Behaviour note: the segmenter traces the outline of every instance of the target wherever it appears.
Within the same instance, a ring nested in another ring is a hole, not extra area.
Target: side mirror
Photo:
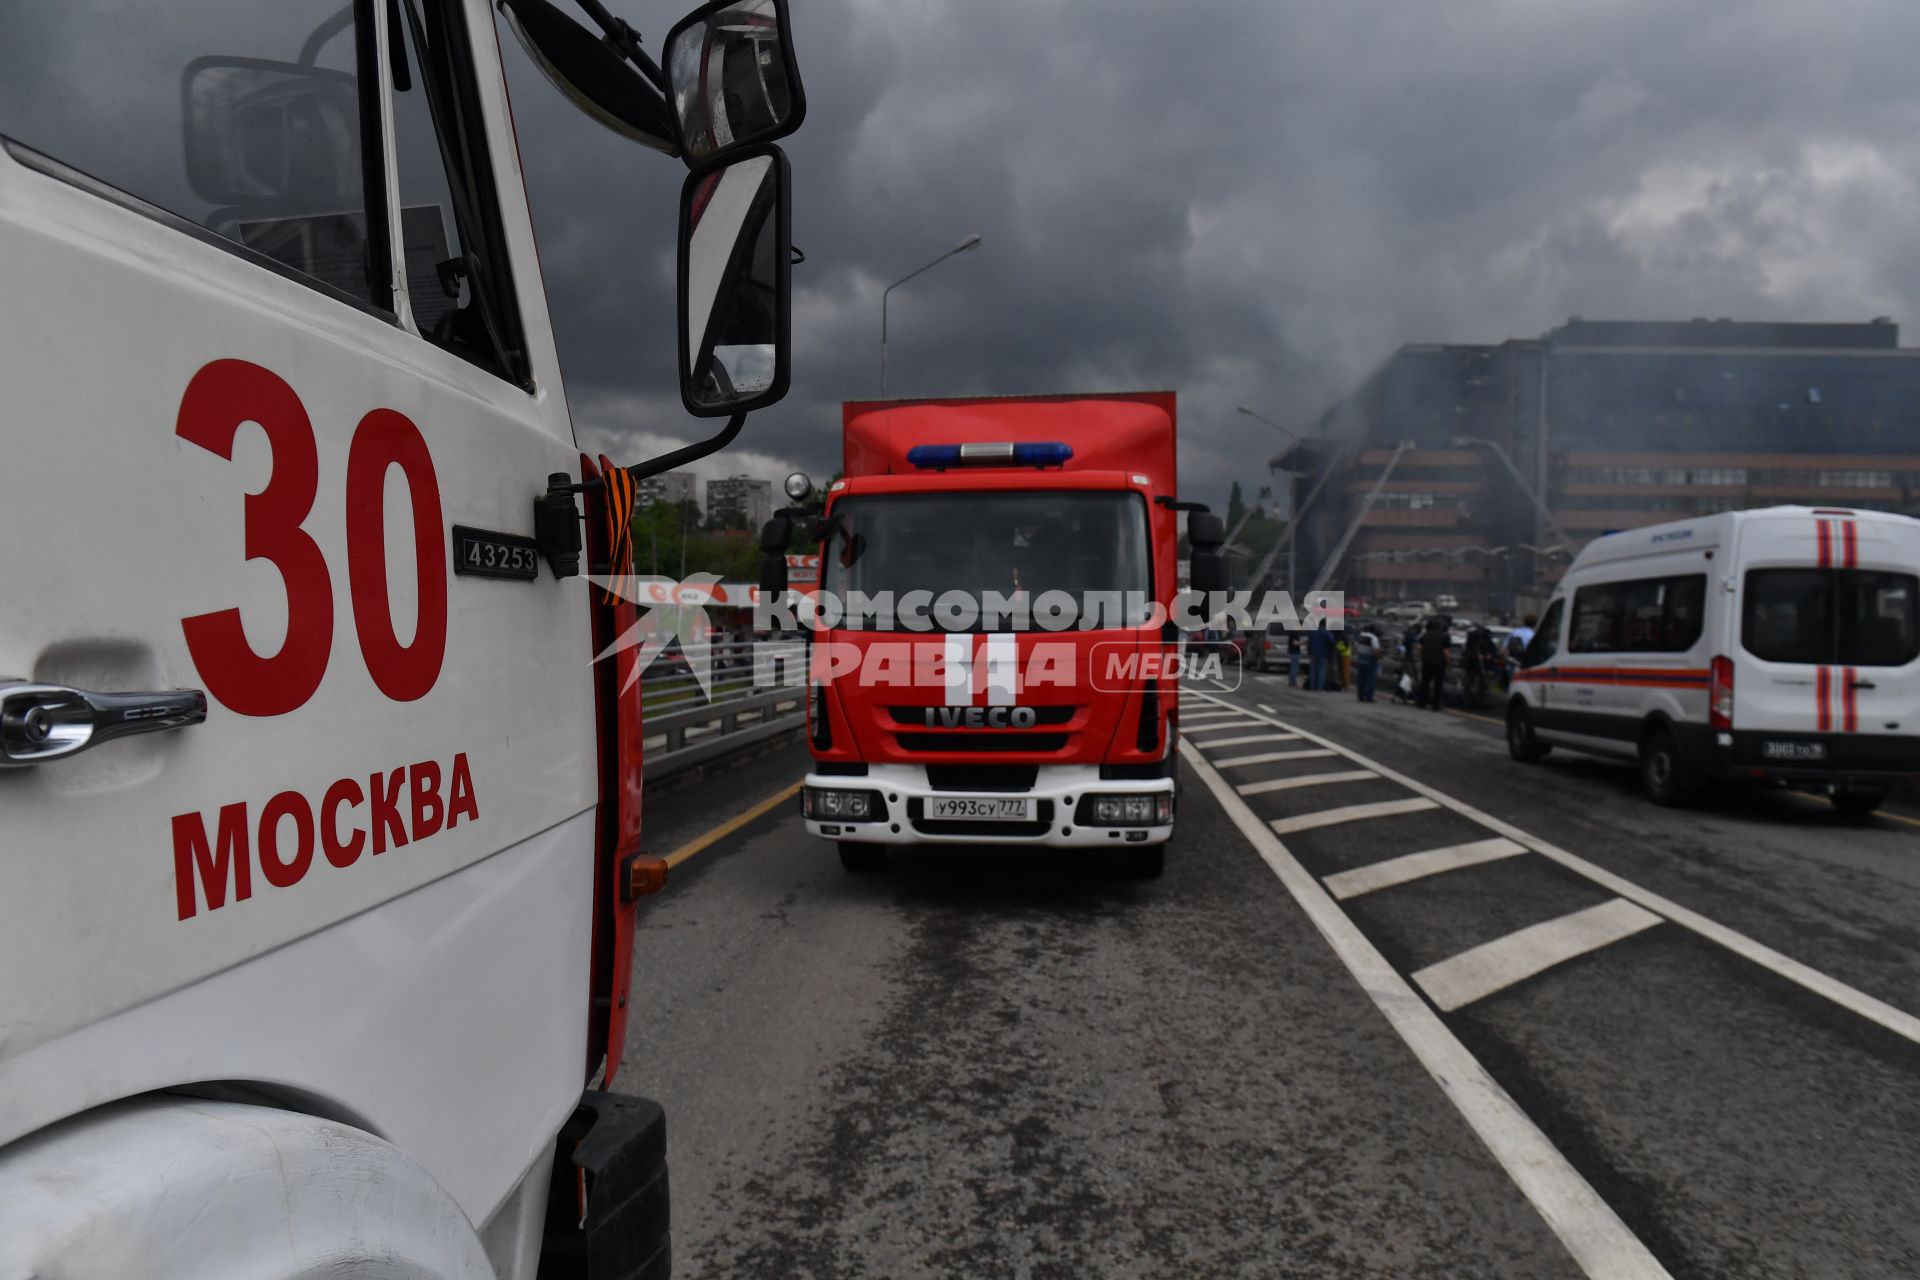
[[[758,585],[764,597],[776,603],[789,589],[789,577],[788,568],[784,554],[770,554],[763,556],[760,567]]]
[[[679,368],[683,403],[691,415],[707,417],[740,414],[775,403],[785,395],[790,381],[790,199],[788,163],[780,149],[768,147],[688,177],[683,187],[679,226],[678,285]]]
[[[1197,550],[1214,550],[1222,546],[1226,539],[1226,530],[1224,522],[1220,516],[1207,512],[1191,512],[1188,519],[1188,537],[1191,547]],[[1193,559],[1198,560],[1197,554]]]
[[[804,120],[805,99],[792,49],[787,0],[712,0],[687,16],[671,30],[663,47],[674,122],[681,154],[692,169],[792,134]]]
[[[673,119],[658,91],[603,40],[546,0],[499,0],[510,27],[532,61],[564,97],[605,126],[637,142],[662,151],[673,150]]]
[[[758,584],[763,594],[777,599],[787,593],[789,582],[786,554],[793,531],[793,521],[787,516],[776,516],[763,526],[759,539],[759,548],[762,553]]]
[[[236,206],[235,215],[259,219],[272,233],[273,219],[296,216],[306,225],[315,222],[314,209],[351,207],[361,200],[362,172],[357,81],[353,75],[304,65],[234,57],[202,57],[187,63],[182,79],[184,145],[187,177],[195,193],[215,206]]]
[[[764,554],[771,555],[778,554],[783,562],[790,543],[793,530],[792,520],[785,516],[776,516],[764,525],[759,536],[759,548]]]
[[[1191,590],[1209,595],[1228,590],[1226,565],[1223,557],[1216,550],[1201,549],[1196,545],[1189,558],[1189,585]],[[1217,523],[1218,517],[1210,517]]]

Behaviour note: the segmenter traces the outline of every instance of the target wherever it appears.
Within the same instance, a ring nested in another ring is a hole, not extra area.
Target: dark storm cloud
[[[877,394],[880,290],[973,231],[986,242],[893,294],[890,354],[895,395],[1174,387],[1182,396],[1184,489],[1217,504],[1231,478],[1256,478],[1278,435],[1232,412],[1243,401],[1290,425],[1302,423],[1403,341],[1490,341],[1537,334],[1568,316],[1920,320],[1920,100],[1911,63],[1920,10],[1894,1],[1810,5],[1785,0],[1689,7],[1639,0],[1581,7],[1489,0],[1472,3],[1047,3],[1043,0],[796,0],[796,24],[811,117],[793,141],[797,239],[810,258],[796,273],[796,380],[789,402],[753,418],[744,442],[704,470],[835,469],[840,400]],[[601,132],[567,106],[514,54],[514,97],[576,419],[585,438],[636,450],[698,434],[673,395],[670,255],[679,166]],[[625,10],[657,45],[676,12]]]

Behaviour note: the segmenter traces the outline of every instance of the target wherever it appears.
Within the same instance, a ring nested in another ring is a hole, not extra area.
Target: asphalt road
[[[1812,796],[1732,789],[1676,813],[1640,799],[1631,768],[1561,757],[1526,767],[1508,761],[1497,723],[1288,689],[1284,677],[1251,675],[1237,693],[1188,693],[1180,816],[1163,879],[1131,881],[1095,858],[958,848],[913,852],[876,876],[848,876],[786,803],[698,848],[641,916],[633,1028],[619,1085],[668,1106],[677,1276],[1000,1276],[1916,1276],[1920,1263],[1920,818],[1900,813],[1850,827]],[[651,801],[650,847],[668,853],[797,781],[806,757],[794,747]]]

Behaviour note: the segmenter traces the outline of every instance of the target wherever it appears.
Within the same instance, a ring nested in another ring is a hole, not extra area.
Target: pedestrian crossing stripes
[[[1428,799],[1418,797],[1405,799],[1382,801],[1344,806],[1272,820],[1269,825],[1276,834],[1281,835],[1366,819],[1415,813],[1440,808],[1437,803]]]
[[[1478,865],[1528,852],[1525,847],[1505,837],[1496,837],[1399,856],[1325,877],[1325,885],[1336,899],[1343,900],[1455,869]],[[1370,772],[1366,776],[1379,776]]]
[[[1236,788],[1237,793],[1243,796],[1250,796],[1286,790],[1377,778],[1377,774],[1370,770],[1351,770],[1312,774],[1263,781],[1241,785]]]

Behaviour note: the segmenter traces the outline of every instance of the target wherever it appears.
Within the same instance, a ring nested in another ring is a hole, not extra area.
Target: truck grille
[[[1039,765],[1029,764],[970,764],[929,764],[925,766],[929,784],[934,790],[956,792],[982,792],[1008,794],[1030,792],[1037,781]]]
[[[897,740],[901,749],[908,752],[945,753],[1054,753],[1064,750],[1069,736],[1064,733],[1027,733],[996,731],[971,732],[926,732],[897,734]]]
[[[971,820],[929,820],[924,818],[924,802],[916,798],[908,801],[908,818],[915,831],[926,835],[1005,837],[1032,838],[1046,834],[1053,820],[1055,804],[1050,800],[1039,800],[1035,806],[1036,820],[1024,823]]]

